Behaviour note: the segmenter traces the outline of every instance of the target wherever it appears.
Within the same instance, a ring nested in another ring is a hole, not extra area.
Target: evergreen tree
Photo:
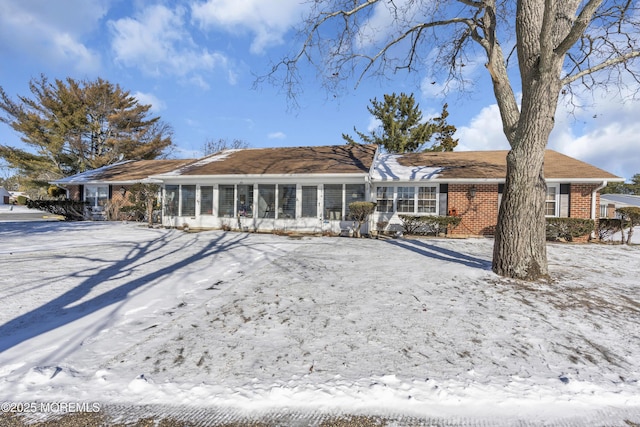
[[[601,194],[621,194],[640,195],[640,173],[636,173],[631,179],[631,183],[613,182],[609,183],[606,187],[601,190]]]
[[[7,145],[0,145],[0,157],[32,182],[42,185],[48,181],[114,163],[122,159],[154,159],[162,156],[171,145],[172,130],[170,126],[149,115],[150,105],[142,105],[127,91],[100,78],[94,81],[79,81],[69,78],[51,83],[43,74],[39,79],[32,79],[29,85],[32,97],[19,96],[17,101],[12,100],[0,86],[0,108],[5,114],[0,119],[22,135],[21,140],[34,149],[34,153]]]
[[[384,94],[384,101],[379,101],[375,98],[369,102],[373,105],[367,108],[369,112],[381,122],[381,127],[367,134],[354,130],[364,143],[382,145],[387,152],[394,153],[425,151],[453,151],[458,142],[451,137],[457,129],[453,126],[447,124],[446,119],[448,117],[447,104],[444,105],[441,115],[429,121],[424,121],[419,105],[415,103],[414,94],[408,95],[402,93],[398,96],[394,93],[390,95]],[[342,134],[343,138],[350,144],[357,143],[350,135]],[[430,146],[426,146],[432,139],[436,140]]]

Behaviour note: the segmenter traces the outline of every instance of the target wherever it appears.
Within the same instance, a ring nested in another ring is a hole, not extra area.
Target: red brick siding
[[[456,215],[462,217],[461,224],[450,233],[453,235],[490,235],[494,233],[497,220],[499,207],[498,200],[498,184],[490,184],[473,185],[468,184],[449,184],[448,203],[449,212],[455,211]],[[570,217],[591,219],[591,195],[597,184],[570,184]],[[469,190],[472,186],[476,188],[476,195],[473,199],[469,197]],[[596,207],[599,207],[599,192],[596,201]],[[587,235],[582,239],[575,240],[589,240]]]
[[[478,185],[464,184],[449,184],[448,189],[448,208],[450,212],[455,211],[456,215],[462,218],[459,226],[452,230],[452,235],[493,235],[497,221],[499,205],[498,204],[498,184],[482,184]],[[469,198],[469,189],[473,186],[476,190],[475,197]]]

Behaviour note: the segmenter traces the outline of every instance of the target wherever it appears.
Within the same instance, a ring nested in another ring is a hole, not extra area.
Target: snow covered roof
[[[348,174],[353,173],[368,174],[373,163],[377,147],[376,145],[349,145],[265,148],[258,148],[231,150],[225,150],[184,166],[174,171],[157,176],[159,178],[173,176],[235,175],[276,175],[299,174]]]
[[[625,206],[635,206],[640,207],[640,196],[636,195],[618,194],[601,194],[600,199],[602,204],[608,203],[612,203],[620,207]]]
[[[506,150],[492,151],[429,152],[397,154],[383,154],[379,155],[372,171],[372,181],[401,181],[408,180],[413,181],[436,180],[446,181],[455,180],[491,180],[495,181],[504,180],[506,173]],[[570,181],[611,180],[619,181],[623,179],[610,173],[584,162],[551,150],[545,150],[545,179],[565,179]]]
[[[163,173],[177,168],[194,160],[181,160],[148,160],[126,161],[104,166],[103,167],[81,173],[52,182],[58,185],[69,185],[101,182],[108,183],[123,183],[140,182],[147,179],[150,175]]]

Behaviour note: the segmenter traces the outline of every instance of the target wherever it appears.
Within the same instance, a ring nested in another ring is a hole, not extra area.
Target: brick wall
[[[461,224],[450,233],[454,235],[493,235],[497,221],[499,207],[498,200],[498,184],[490,184],[475,185],[467,184],[449,184],[448,203],[448,208],[451,213],[461,217]],[[570,206],[569,217],[591,219],[591,194],[598,184],[570,184]],[[475,187],[477,194],[472,199],[469,195],[470,187]],[[599,192],[596,201],[596,207],[599,207]],[[588,235],[583,240],[588,240]]]
[[[477,185],[465,184],[449,184],[448,189],[448,208],[451,213],[455,212],[456,215],[462,217],[460,225],[450,232],[453,235],[493,235],[497,221],[499,205],[498,204],[498,184],[481,184]],[[469,192],[472,186],[476,189],[475,197],[470,197]]]

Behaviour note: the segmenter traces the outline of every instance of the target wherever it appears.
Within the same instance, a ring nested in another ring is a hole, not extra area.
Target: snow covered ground
[[[0,230],[0,402],[101,402],[107,404],[159,404],[225,407],[253,413],[281,408],[370,415],[403,414],[407,416],[550,422],[618,410],[640,411],[640,247],[636,246],[549,244],[551,282],[525,283],[500,278],[489,270],[493,240],[302,238],[216,231],[196,233],[148,228],[131,223],[2,222]]]

